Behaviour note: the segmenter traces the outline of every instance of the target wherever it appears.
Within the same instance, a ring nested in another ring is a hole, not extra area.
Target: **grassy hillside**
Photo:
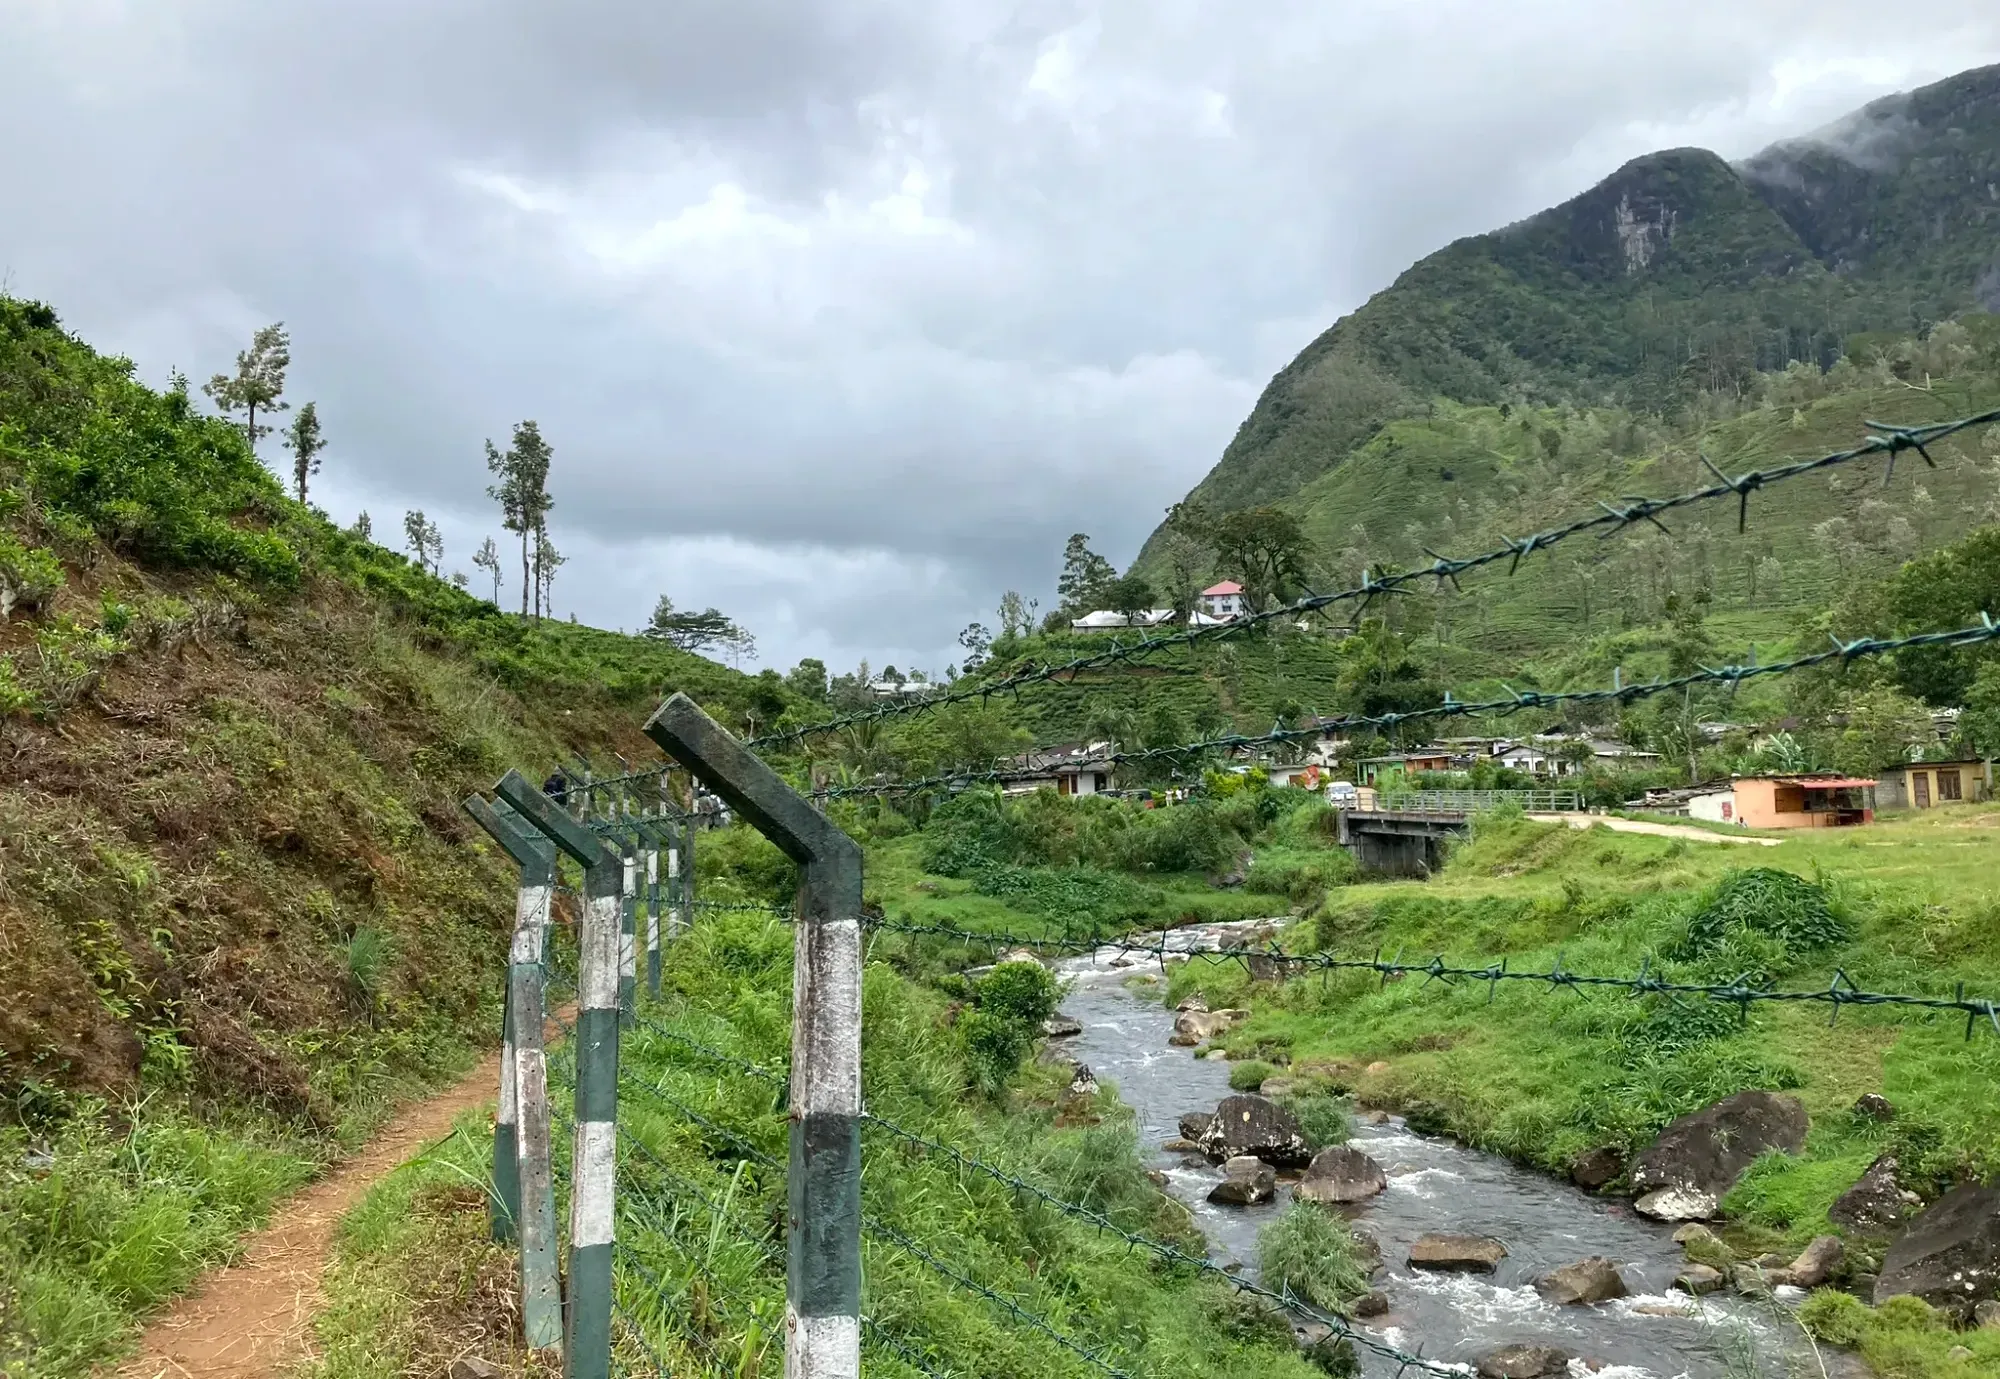
[[[494,1034],[510,892],[506,871],[468,828],[456,801],[512,764],[543,768],[575,751],[642,750],[635,726],[659,692],[682,687],[727,718],[773,713],[774,688],[666,647],[574,626],[525,626],[291,502],[230,425],[195,415],[185,392],[154,393],[62,331],[46,307],[0,298],[0,694],[0,1370],[67,1375],[116,1353],[134,1315],[186,1283],[284,1190],[362,1136],[399,1095],[457,1069]]]
[[[1983,68],[1875,105],[1819,136],[1778,145],[1737,168],[1700,149],[1673,150],[1639,158],[1575,199],[1507,228],[1459,241],[1424,259],[1312,343],[1272,380],[1218,463],[1191,495],[1218,512],[1276,502],[1304,515],[1326,558],[1350,574],[1361,557],[1393,559],[1413,523],[1465,511],[1512,528],[1533,528],[1553,496],[1604,497],[1594,485],[1672,437],[1690,452],[1715,419],[1759,398],[1758,373],[1827,369],[1852,351],[1867,361],[1871,332],[1927,332],[1932,323],[2000,305],[2000,266],[1991,256],[1996,209],[1989,190],[2000,169],[2000,68]],[[1528,426],[1525,445],[1548,444],[1533,485],[1521,485],[1519,443],[1492,446],[1487,411],[1504,405]],[[1925,514],[1889,496],[1892,512],[1921,527]],[[1600,433],[1570,441],[1579,414]],[[1157,537],[1139,557],[1142,570],[1158,559]],[[1779,398],[1775,418],[1788,425],[1793,407]],[[1427,430],[1436,443],[1402,451]]]

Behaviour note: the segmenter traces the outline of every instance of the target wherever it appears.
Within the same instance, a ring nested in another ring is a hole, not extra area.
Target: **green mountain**
[[[1415,558],[1420,533],[1443,550],[1483,529],[1519,532],[1590,507],[1597,497],[1692,476],[1692,450],[1722,423],[1744,456],[1802,453],[1829,428],[1851,443],[1861,419],[1836,406],[1820,427],[1811,407],[1830,393],[1859,396],[1897,416],[1938,414],[1921,356],[1933,323],[2000,308],[2000,65],[1875,102],[1816,134],[1778,144],[1735,166],[1702,149],[1671,150],[1638,158],[1574,199],[1507,228],[1458,241],[1425,258],[1318,338],[1272,380],[1216,466],[1190,496],[1221,512],[1272,503],[1298,513],[1335,579],[1368,563]],[[1911,484],[1890,492],[1876,525],[1906,521],[1926,547],[1963,529],[1932,491],[1927,510]],[[1790,604],[1823,592],[1828,578],[1816,571],[1784,598]],[[1988,336],[1975,322],[1963,360],[1969,365]],[[1641,464],[1678,444],[1686,463]],[[1157,533],[1138,561],[1143,570],[1156,559]],[[1842,378],[1823,372],[1845,361],[1854,372]],[[1820,504],[1814,523],[1839,514]]]

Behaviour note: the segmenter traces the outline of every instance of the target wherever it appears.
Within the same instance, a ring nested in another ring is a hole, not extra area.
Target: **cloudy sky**
[[[366,507],[382,534],[419,506],[442,523],[449,570],[499,524],[484,494],[483,441],[532,416],[556,446],[557,608],[603,626],[636,628],[663,591],[682,606],[720,605],[759,636],[762,661],[943,667],[958,631],[1014,586],[1049,603],[1062,540],[1079,529],[1122,564],[1170,504],[1212,465],[1267,378],[1313,336],[1427,251],[1562,200],[1643,151],[1699,143],[1736,158],[1884,94],[2000,58],[2000,7],[1987,0],[1932,0],[1918,24],[1904,5],[1816,0],[670,0],[0,0],[0,277],[157,381],[223,369],[257,326],[282,318],[295,341],[290,397],[317,400],[333,444],[314,498],[343,523]]]

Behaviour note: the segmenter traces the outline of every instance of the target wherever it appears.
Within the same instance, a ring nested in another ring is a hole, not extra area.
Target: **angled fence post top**
[[[682,764],[796,862],[825,861],[849,854],[858,860],[860,847],[783,781],[781,777],[685,695],[678,692],[661,705],[645,725],[644,732],[670,756]]]
[[[584,867],[616,866],[619,862],[619,853],[603,841],[587,825],[568,814],[545,795],[538,786],[515,769],[509,771],[494,787],[496,794],[565,853]]]
[[[475,794],[468,797],[461,803],[467,812],[517,864],[529,868],[547,864],[550,859],[537,837],[481,796]]]

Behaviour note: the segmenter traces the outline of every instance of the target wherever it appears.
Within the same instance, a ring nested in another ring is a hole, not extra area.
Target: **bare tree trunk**
[[[521,614],[525,621],[529,614],[530,582],[529,537],[528,526],[524,522],[522,532],[522,603]]]

